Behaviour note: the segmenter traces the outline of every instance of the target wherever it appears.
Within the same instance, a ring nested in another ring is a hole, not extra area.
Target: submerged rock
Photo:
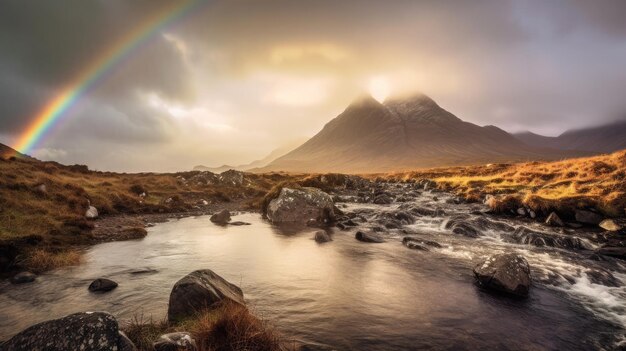
[[[510,253],[491,256],[482,263],[477,265],[473,270],[476,279],[479,285],[486,288],[522,297],[527,296],[531,285],[530,270],[529,264],[523,256],[517,254]]]
[[[211,222],[221,225],[223,225],[228,224],[228,223],[231,219],[231,215],[229,211],[225,209],[213,214],[210,218]]]
[[[92,292],[106,292],[110,291],[114,289],[118,286],[118,283],[109,279],[104,278],[100,278],[95,280],[89,285],[88,290]]]
[[[10,279],[11,283],[16,284],[30,283],[36,280],[36,275],[30,272],[28,272],[24,271],[17,274]]]
[[[95,351],[121,350],[124,345],[128,347],[128,340],[123,340],[120,336],[118,322],[113,316],[105,312],[86,312],[73,314],[59,319],[51,320],[34,325],[22,331],[1,345],[0,349],[7,351],[18,351],[35,350],[58,351],[74,350]]]
[[[211,308],[217,303],[226,300],[245,305],[244,296],[242,290],[235,285],[230,283],[212,271],[207,269],[192,272],[178,281],[174,286],[170,295],[168,310],[168,320],[173,321],[190,316],[204,308]]]
[[[285,223],[300,223],[304,224],[311,220],[314,220],[319,223],[323,223],[327,224],[335,220],[334,205],[331,196],[317,188],[306,187],[297,189],[287,188],[283,188],[277,198],[271,200],[267,208],[267,217],[271,222],[276,224]]]
[[[369,232],[357,231],[355,235],[355,238],[360,241],[370,243],[382,243],[385,241],[382,237],[377,234],[373,232]]]
[[[233,226],[242,226],[251,225],[251,223],[240,221],[236,221],[232,222],[229,222],[228,225]]]
[[[327,242],[332,241],[332,240],[327,232],[325,231],[320,230],[320,231],[315,232],[314,240],[318,243],[323,243]]]
[[[429,246],[436,248],[441,248],[442,246],[438,243],[434,241],[424,240],[418,238],[412,237],[404,237],[402,243],[406,246],[410,248],[414,248],[409,246],[415,244],[416,244],[424,246],[424,245]]]
[[[195,341],[189,333],[185,332],[175,332],[161,335],[157,341],[153,343],[153,347],[155,351],[197,351],[197,346]]]
[[[540,232],[529,229],[525,227],[518,227],[512,235],[512,242],[521,244],[532,245],[540,247],[545,246],[576,250],[590,249],[590,246],[585,243],[582,239],[575,236]]]

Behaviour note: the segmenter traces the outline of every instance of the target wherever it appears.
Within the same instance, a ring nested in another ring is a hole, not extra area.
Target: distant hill
[[[325,125],[320,132],[298,148],[256,171],[329,172],[340,172],[363,173],[397,171],[419,168],[544,159],[554,159],[573,154],[531,147],[508,133],[494,126],[483,127],[463,121],[441,107],[434,101],[425,95],[421,94],[402,99],[393,99],[382,104],[369,96],[362,97],[351,104],[338,116]]]
[[[574,150],[594,152],[608,153],[624,149],[626,149],[626,120],[624,120],[600,126],[567,131],[557,137],[548,137],[529,132],[519,133],[513,135],[517,138],[530,146],[558,149],[563,150]]]
[[[11,157],[24,158],[32,159],[31,157],[18,152],[10,147],[3,144],[0,144],[0,158],[7,159]]]
[[[228,165],[223,165],[219,167],[209,167],[201,165],[195,166],[192,170],[201,171],[209,171],[215,173],[221,173],[226,171],[232,169],[240,171],[246,171],[266,166],[267,165],[274,160],[286,154],[300,145],[306,140],[302,139],[295,139],[282,146],[272,151],[272,152],[262,159],[251,162],[251,163],[234,166]]]

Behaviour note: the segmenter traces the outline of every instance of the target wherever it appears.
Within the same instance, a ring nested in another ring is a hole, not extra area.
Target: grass
[[[162,334],[179,331],[190,333],[196,342],[199,351],[274,351],[286,349],[279,333],[265,321],[256,317],[244,306],[233,303],[223,303],[215,309],[203,311],[193,317],[171,325],[165,320],[156,322],[151,320],[145,321],[141,318],[135,318],[122,328],[125,333],[135,344],[139,350],[152,350],[152,345]]]
[[[68,266],[77,265],[81,263],[83,258],[82,253],[77,250],[70,249],[57,252],[52,252],[45,249],[37,248],[28,253],[23,266],[29,267],[29,270],[35,273],[39,273],[61,267]]]
[[[426,178],[434,180],[440,189],[451,191],[470,201],[482,201],[487,194],[494,195],[487,203],[496,212],[507,213],[520,207],[525,206],[545,216],[552,210],[566,217],[572,217],[575,209],[594,208],[610,217],[620,217],[626,215],[626,150],[610,154],[592,157],[571,159],[553,162],[535,162],[515,164],[497,164],[478,166],[444,168],[384,175],[395,180],[408,180]]]

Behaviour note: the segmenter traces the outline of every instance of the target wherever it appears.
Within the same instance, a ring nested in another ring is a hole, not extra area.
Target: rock
[[[96,208],[96,207],[90,205],[85,214],[85,217],[89,219],[94,219],[98,217],[98,211]]]
[[[251,223],[240,221],[236,221],[232,222],[229,222],[228,225],[235,226],[242,226],[251,225]]]
[[[36,275],[30,272],[28,272],[24,271],[17,274],[10,279],[11,283],[16,284],[30,283],[36,280]]]
[[[606,219],[602,221],[599,224],[600,227],[608,231],[618,231],[622,229],[622,227],[613,220],[611,219]]]
[[[437,196],[434,196],[433,199],[433,201],[438,201],[439,200]]]
[[[575,250],[580,250],[589,249],[592,248],[581,239],[575,236],[567,235],[562,235],[551,233],[547,233],[535,231],[522,226],[516,229],[512,236],[512,242],[521,244],[532,245],[540,247],[547,246]]]
[[[224,209],[214,214],[210,217],[211,222],[215,223],[216,224],[223,225],[228,224],[231,218],[230,212],[228,210]]]
[[[518,211],[516,211],[518,215],[522,216],[526,216],[526,210],[523,208],[521,207],[516,210]]]
[[[276,224],[287,223],[307,223],[311,220],[321,224],[328,224],[334,221],[335,217],[334,212],[334,205],[331,196],[324,192],[316,188],[309,187],[299,188],[300,189],[283,188],[278,197],[270,201],[268,206],[266,215],[269,221]]]
[[[412,243],[411,242],[429,246],[437,248],[442,248],[442,246],[438,243],[434,241],[423,240],[413,237],[404,237],[402,243],[408,247],[408,243]]]
[[[329,235],[326,231],[319,231],[315,232],[314,240],[318,243],[323,243],[327,242],[332,241],[332,240]]]
[[[35,192],[41,195],[45,195],[47,192],[47,188],[45,184],[40,184],[36,186],[35,187]]]
[[[527,261],[523,256],[512,253],[495,255],[490,257],[482,263],[477,265],[473,270],[476,279],[479,285],[485,288],[494,290],[522,297],[527,296],[529,291],[531,282],[529,265]]]
[[[154,351],[196,351],[197,347],[196,343],[189,333],[185,332],[176,332],[172,333],[161,335],[157,341],[153,343]]]
[[[445,228],[447,229],[451,229],[454,234],[462,235],[473,238],[476,238],[480,236],[480,231],[472,225],[461,218],[452,218],[446,223]]]
[[[355,238],[360,241],[364,242],[373,243],[383,243],[385,240],[377,234],[376,234],[372,232],[367,232],[357,231],[355,235]]]
[[[95,280],[89,285],[88,290],[92,292],[106,292],[110,291],[114,289],[118,286],[118,283],[109,279],[104,278],[100,278]]]
[[[59,319],[51,320],[34,325],[22,331],[3,344],[1,348],[4,351],[41,350],[52,351],[80,350],[85,351],[97,351],[120,350],[120,345],[126,345],[126,340],[120,340],[118,321],[107,312],[85,312],[72,314]]]
[[[575,213],[575,217],[576,221],[580,223],[594,225],[598,225],[603,219],[603,217],[597,213],[585,210],[576,210]]]
[[[174,286],[170,295],[168,311],[168,320],[173,321],[193,315],[199,310],[203,308],[211,308],[217,303],[223,301],[231,301],[241,305],[245,305],[243,293],[241,289],[235,285],[230,283],[212,271],[206,269],[192,272],[178,281]]]
[[[529,216],[531,219],[535,219],[536,217],[536,212],[532,210],[528,210]]]
[[[547,218],[545,222],[547,225],[555,227],[563,227],[565,224],[555,212],[551,212],[549,216]]]
[[[394,201],[393,200],[389,195],[385,194],[381,194],[377,196],[376,196],[373,201],[374,204],[390,204]]]
[[[605,246],[595,250],[596,254],[613,257],[621,259],[626,260],[626,247],[620,246]]]

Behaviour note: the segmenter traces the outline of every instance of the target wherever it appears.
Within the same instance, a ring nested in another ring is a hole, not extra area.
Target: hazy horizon
[[[610,123],[625,117],[626,63],[625,21],[626,1],[563,1],[510,1],[447,1],[338,2],[243,1],[210,1],[179,21],[162,28],[77,102],[33,151],[35,158],[88,165],[93,169],[131,172],[188,170],[197,165],[215,166],[244,164],[267,156],[271,151],[295,140],[310,138],[364,91],[379,98],[421,91],[461,119],[480,125],[494,125],[510,132],[528,131],[553,137],[567,130]],[[37,114],[72,78],[111,44],[172,2],[160,1],[129,3],[122,1],[90,2],[71,0],[61,6],[58,2],[36,3],[9,0],[0,4],[0,123],[0,142],[11,146]]]

